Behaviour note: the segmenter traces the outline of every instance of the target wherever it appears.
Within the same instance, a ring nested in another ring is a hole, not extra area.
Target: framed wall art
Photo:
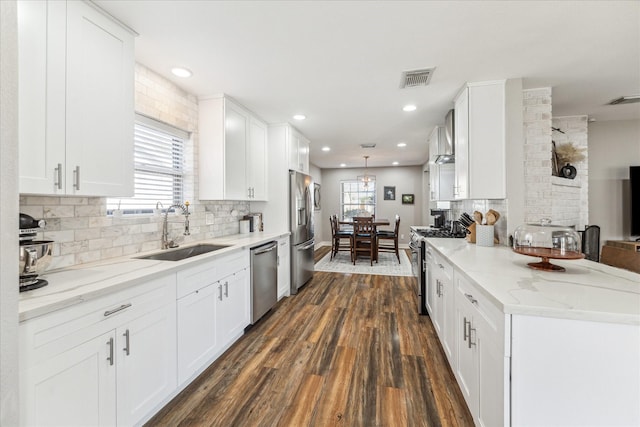
[[[402,204],[414,204],[414,194],[402,194]]]
[[[384,186],[384,200],[395,200],[395,186]]]

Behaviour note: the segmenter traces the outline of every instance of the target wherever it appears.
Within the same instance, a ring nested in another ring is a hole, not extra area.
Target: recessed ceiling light
[[[181,67],[175,67],[171,69],[171,72],[176,76],[185,78],[190,77],[191,77],[193,73],[188,69]]]
[[[408,112],[415,111],[417,107],[414,105],[407,105],[403,107],[403,111]]]
[[[396,145],[401,148],[408,146],[407,145],[407,144],[403,142],[401,142]]]
[[[324,147],[322,147],[322,151],[326,152],[330,151],[330,147],[326,146]]]
[[[341,167],[346,167],[346,164],[345,163],[341,163],[340,166]]]
[[[400,163],[398,161],[394,161],[393,163],[392,161],[392,165],[396,166],[397,165]]]
[[[296,120],[302,120],[306,119],[306,116],[302,114],[297,114],[292,117]]]

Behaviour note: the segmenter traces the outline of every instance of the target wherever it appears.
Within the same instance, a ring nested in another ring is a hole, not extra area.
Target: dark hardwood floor
[[[416,297],[410,283],[413,278],[316,272],[313,279],[295,296],[281,300],[271,312],[251,329],[197,379],[149,422],[150,426],[388,426],[473,426],[472,421],[429,318],[418,315]],[[316,250],[316,261],[326,254],[330,248],[326,247]]]

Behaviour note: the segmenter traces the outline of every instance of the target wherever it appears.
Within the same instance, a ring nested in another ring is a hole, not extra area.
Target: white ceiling
[[[452,107],[452,99],[465,82],[523,77],[524,88],[553,87],[553,116],[586,115],[598,121],[640,119],[640,104],[604,106],[618,96],[640,94],[640,1],[258,1],[181,1],[99,0],[95,2],[139,33],[136,42],[136,59],[198,97],[226,92],[269,123],[291,122],[311,140],[311,162],[322,168],[336,167],[343,162],[352,167],[363,167],[365,154],[370,155],[369,166],[387,166],[396,160],[402,165],[419,165],[427,160],[426,138],[435,125],[442,124],[445,113]],[[399,89],[401,71],[427,67],[437,67],[428,87]],[[195,75],[187,80],[171,76],[169,69],[178,65],[191,69]],[[411,103],[419,107],[413,113],[402,112],[403,105]],[[305,113],[307,120],[293,123],[292,114]],[[377,143],[376,149],[363,150],[360,143]],[[395,145],[402,141],[408,144],[403,150]],[[332,147],[328,154],[319,150],[324,146]]]

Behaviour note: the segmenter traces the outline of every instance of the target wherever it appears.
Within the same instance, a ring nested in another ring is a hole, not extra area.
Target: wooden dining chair
[[[376,232],[377,250],[379,252],[393,252],[395,253],[399,263],[400,263],[398,240],[399,227],[400,221],[400,216],[396,214],[395,219],[395,226],[393,231],[389,230],[379,230]]]
[[[332,236],[332,249],[330,259],[331,260],[337,255],[338,251],[350,251],[351,260],[353,261],[352,243],[353,237],[353,233],[349,231],[344,230],[340,230],[338,219],[336,215],[330,216],[330,221]],[[346,238],[347,242],[343,242]]]
[[[354,266],[359,253],[368,254],[370,261],[370,265],[373,265],[375,244],[375,232],[373,224],[373,219],[370,217],[353,217],[353,230],[352,253],[352,261]]]

